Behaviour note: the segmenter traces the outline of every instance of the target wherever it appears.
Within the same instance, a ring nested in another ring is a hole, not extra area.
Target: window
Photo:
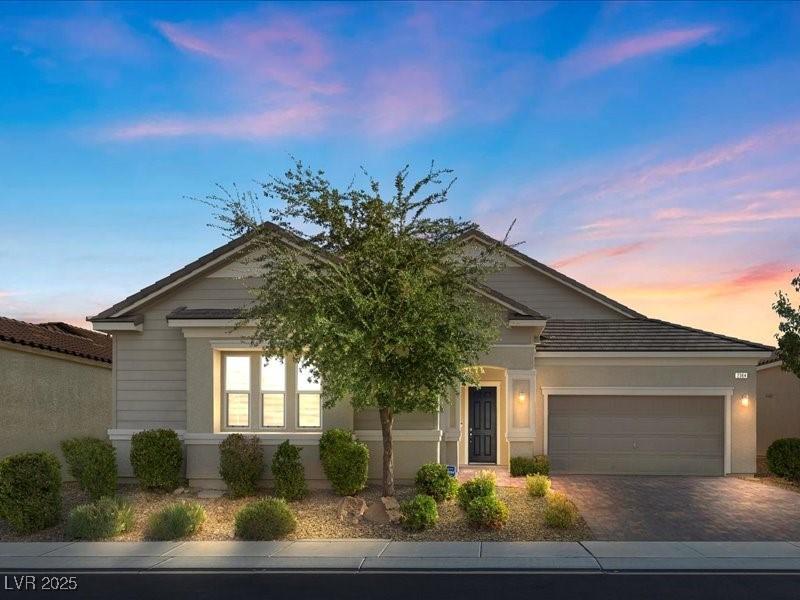
[[[235,355],[225,356],[224,375],[224,385],[226,409],[226,422],[228,427],[250,427],[250,383],[251,365],[249,356]]]
[[[318,379],[314,378],[309,365],[300,361],[297,369],[298,427],[303,428],[319,428],[321,424],[321,385]]]
[[[283,358],[267,358],[262,356],[260,376],[262,407],[262,426],[266,428],[283,428],[285,424],[285,391],[286,377],[285,364]]]

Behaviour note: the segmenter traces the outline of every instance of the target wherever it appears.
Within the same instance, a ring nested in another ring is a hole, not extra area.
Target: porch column
[[[536,372],[534,368],[529,370],[508,370],[506,374],[506,416],[507,420],[506,437],[509,447],[509,457],[524,456],[529,457],[534,455],[535,417],[534,406],[534,396]]]

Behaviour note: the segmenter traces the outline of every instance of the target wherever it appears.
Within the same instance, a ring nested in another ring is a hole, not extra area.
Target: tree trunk
[[[379,410],[382,432],[383,444],[383,496],[394,496],[395,492],[394,484],[392,439],[393,411],[389,408],[381,408]]]

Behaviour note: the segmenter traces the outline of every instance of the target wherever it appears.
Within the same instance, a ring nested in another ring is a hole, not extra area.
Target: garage
[[[553,473],[590,474],[690,475],[717,476],[724,474],[724,439],[725,431],[724,396],[616,395],[553,395],[549,397],[547,413],[547,448]]]

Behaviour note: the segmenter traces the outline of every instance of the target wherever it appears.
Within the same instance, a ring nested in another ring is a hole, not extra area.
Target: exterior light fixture
[[[740,402],[743,407],[748,407],[750,402],[749,397],[748,395],[745,395],[741,397]]]
[[[526,397],[524,391],[520,391],[517,398],[520,403],[524,402]]]

